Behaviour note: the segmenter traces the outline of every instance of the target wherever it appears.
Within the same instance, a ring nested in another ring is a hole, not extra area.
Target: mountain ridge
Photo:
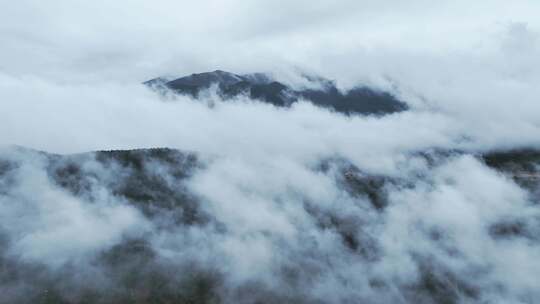
[[[317,106],[348,115],[356,114],[369,115],[382,115],[400,112],[408,110],[408,105],[389,92],[380,91],[367,86],[359,85],[346,92],[342,92],[336,87],[335,82],[318,76],[301,75],[306,81],[316,84],[316,88],[295,88],[264,73],[254,73],[241,75],[221,70],[217,70],[210,72],[198,73],[185,76],[168,81],[167,79],[159,77],[142,83],[156,90],[168,90],[178,94],[199,98],[200,93],[216,84],[219,96],[225,100],[229,100],[242,95],[265,103],[269,103],[279,107],[287,107],[301,100],[305,100]]]

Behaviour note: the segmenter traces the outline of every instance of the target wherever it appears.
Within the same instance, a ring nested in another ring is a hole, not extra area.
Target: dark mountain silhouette
[[[218,87],[218,92],[222,98],[229,99],[244,94],[250,98],[273,104],[274,106],[286,107],[302,99],[309,101],[315,105],[333,110],[340,113],[349,114],[373,114],[382,115],[407,110],[407,105],[388,92],[383,92],[364,86],[358,86],[345,93],[339,91],[334,82],[319,77],[303,76],[307,80],[317,84],[317,89],[310,88],[300,89],[295,89],[262,73],[239,75],[219,70],[216,71],[190,75],[170,81],[160,78],[156,78],[143,83],[154,88],[169,89],[177,93],[188,95],[197,98],[201,92],[214,85]]]

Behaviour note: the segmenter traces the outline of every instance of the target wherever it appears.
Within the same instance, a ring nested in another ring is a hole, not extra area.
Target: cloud
[[[27,154],[19,155],[15,154],[13,159],[6,160],[15,162],[18,170],[6,172],[7,176],[2,176],[3,180],[11,180],[10,184],[3,187],[9,195],[2,195],[2,228],[11,236],[12,242],[7,255],[17,256],[24,260],[32,262],[39,261],[47,261],[49,265],[57,266],[99,251],[104,247],[110,246],[118,242],[122,236],[130,231],[135,233],[144,231],[145,220],[137,211],[114,198],[106,192],[99,196],[99,200],[94,204],[89,204],[80,198],[74,197],[54,185],[45,171],[46,162],[37,155]]]
[[[536,280],[538,253],[538,199],[510,179],[482,163],[474,156],[485,151],[539,146],[540,121],[538,47],[539,25],[534,0],[515,3],[496,1],[487,9],[484,3],[449,2],[345,1],[338,6],[333,3],[209,1],[193,4],[171,1],[118,3],[58,1],[54,3],[22,1],[3,6],[0,33],[0,145],[17,145],[62,154],[50,155],[7,148],[0,150],[0,222],[1,262],[12,267],[0,274],[10,302],[23,298],[38,303],[45,286],[57,297],[73,302],[96,299],[132,302],[158,290],[169,300],[218,298],[224,302],[401,302],[422,303],[482,301],[527,303],[539,296]],[[157,76],[175,76],[219,68],[236,72],[271,72],[279,80],[295,83],[301,70],[335,79],[342,90],[361,83],[395,93],[412,107],[409,111],[385,116],[343,116],[301,101],[287,110],[243,97],[224,102],[211,90],[198,101],[184,96],[160,96],[139,83]],[[164,147],[197,152],[196,166],[188,170],[181,156],[146,152],[132,156],[62,155],[87,151]],[[61,179],[55,170],[60,168],[69,178]]]
[[[199,158],[202,163],[191,174],[184,157],[171,152],[104,152],[69,156],[49,155],[18,149],[7,149],[2,152],[1,200],[3,213],[2,234],[8,237],[7,255],[2,258],[21,270],[20,281],[38,286],[46,286],[63,298],[81,299],[89,292],[112,298],[112,289],[131,290],[128,274],[135,272],[142,289],[133,296],[144,298],[144,289],[154,290],[150,280],[155,276],[187,293],[200,280],[210,287],[196,292],[208,296],[216,296],[225,302],[252,300],[331,301],[394,300],[436,302],[463,299],[508,301],[537,295],[534,263],[538,258],[538,241],[533,237],[538,231],[538,209],[525,190],[503,175],[489,168],[471,155],[436,156],[429,165],[423,156],[406,156],[398,166],[376,191],[387,194],[385,204],[378,208],[368,194],[373,183],[366,189],[355,185],[365,173],[353,169],[348,161],[331,160],[325,165],[280,157],[252,158],[226,155]],[[179,210],[187,211],[190,197],[195,199],[194,211],[202,220],[190,221],[184,216],[172,221],[169,215]],[[47,266],[39,281],[26,276],[28,263]],[[17,298],[22,297],[24,288],[4,285]],[[104,277],[100,284],[84,284],[90,275]],[[175,288],[164,287],[159,291],[163,297],[173,297]],[[495,228],[510,224],[521,230]],[[83,275],[74,281],[69,281],[75,271]],[[517,267],[520,277],[508,275]],[[63,286],[70,286],[70,292],[62,291]],[[520,255],[521,263],[510,257]],[[27,298],[37,291],[27,291]],[[345,187],[348,178],[352,188]]]
[[[408,133],[438,132],[439,139],[461,137],[487,147],[535,145],[539,126],[537,101],[539,70],[537,58],[538,22],[530,14],[536,4],[529,2],[493,5],[493,14],[482,14],[485,5],[457,2],[434,5],[420,0],[407,5],[394,2],[348,2],[339,6],[324,3],[315,5],[298,2],[282,5],[266,2],[255,5],[232,2],[207,2],[189,5],[163,1],[150,6],[137,1],[127,10],[124,5],[98,2],[79,4],[60,2],[45,5],[30,1],[10,5],[4,12],[2,63],[0,67],[3,143],[31,146],[53,151],[78,151],[110,147],[173,146],[204,151],[213,148],[202,147],[209,138],[225,138],[229,143],[240,139],[216,126],[223,123],[252,134],[241,135],[247,141],[258,142],[256,138],[272,136],[250,112],[235,106],[223,106],[212,112],[193,105],[160,103],[158,98],[137,85],[142,81],[161,75],[179,75],[219,68],[240,72],[269,71],[285,81],[293,82],[299,69],[336,79],[340,87],[347,88],[357,84],[365,84],[392,91],[419,112],[395,116]],[[357,119],[349,123],[336,118],[332,125],[347,128],[371,128],[371,124],[394,124],[392,117],[379,122]],[[64,129],[66,146],[54,139],[59,127],[78,124],[75,135]],[[305,114],[310,124],[322,124],[333,115]],[[302,109],[282,116],[292,119],[310,110]],[[361,137],[373,132],[352,135],[349,141],[362,142]],[[380,138],[394,139],[377,125]],[[307,130],[293,121],[286,127]],[[280,119],[276,111],[271,110],[268,119]],[[203,130],[200,137],[187,130],[192,128]],[[322,136],[313,131],[311,142]],[[421,13],[431,26],[418,18]],[[514,12],[512,21],[507,18],[508,12]],[[437,122],[426,122],[429,115]]]

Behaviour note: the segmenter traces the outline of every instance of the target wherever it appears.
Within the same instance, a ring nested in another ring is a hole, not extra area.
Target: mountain
[[[224,239],[227,250],[237,250],[236,233],[243,223],[224,222],[218,210],[209,207],[205,199],[190,186],[194,177],[208,170],[201,154],[164,148],[117,151],[101,151],[69,155],[52,154],[18,147],[0,154],[0,200],[16,219],[8,222],[30,228],[45,229],[45,224],[52,225],[61,233],[68,233],[60,227],[82,221],[82,225],[89,225],[87,218],[93,214],[109,226],[116,220],[120,226],[124,217],[110,217],[110,213],[118,208],[129,215],[124,203],[141,213],[141,227],[152,226],[151,232],[124,234],[113,243],[96,251],[87,250],[88,264],[75,261],[51,270],[39,263],[25,260],[10,251],[26,239],[8,229],[0,230],[0,279],[8,292],[6,297],[26,300],[0,302],[5,303],[245,303],[237,299],[254,299],[253,303],[326,303],[307,298],[302,286],[325,280],[323,276],[312,276],[328,264],[333,268],[344,258],[368,265],[377,265],[385,254],[373,232],[382,222],[363,222],[364,215],[384,219],[391,205],[388,191],[394,188],[413,189],[412,181],[405,178],[364,173],[345,159],[324,159],[310,170],[334,179],[336,185],[350,196],[352,200],[343,199],[338,210],[314,204],[307,195],[301,205],[294,205],[294,199],[279,207],[306,210],[301,213],[316,228],[294,230],[302,242],[288,242],[267,231],[249,233],[276,247],[271,248],[287,257],[275,260],[270,276],[280,287],[293,283],[300,288],[270,288],[255,281],[235,281],[235,268],[244,271],[242,265],[228,263],[219,246]],[[464,299],[473,303],[482,290],[469,275],[454,271],[435,257],[413,253],[410,263],[419,270],[411,283],[393,283],[407,303],[460,303]],[[516,179],[533,195],[539,193],[540,154],[538,150],[492,151],[475,157],[488,166]],[[539,241],[530,224],[519,218],[505,217],[492,222],[486,228],[493,241],[509,242],[513,240]],[[466,153],[457,151],[419,152],[411,157],[425,160],[434,168]],[[375,274],[367,273],[374,292],[381,297],[387,292],[385,281]],[[446,245],[448,241],[444,231],[434,230],[428,233],[430,242]],[[333,235],[330,255],[314,236]],[[102,228],[94,234],[81,235],[81,239],[102,237]],[[217,182],[215,191],[227,191],[226,183]],[[46,213],[43,220],[36,221],[35,213],[41,210]],[[46,230],[43,235],[39,230],[34,234],[42,238],[57,230]],[[56,242],[54,246],[73,248],[72,244]],[[76,215],[75,220],[61,216],[69,212]],[[29,209],[17,214],[20,205]],[[89,215],[77,214],[78,207]],[[239,211],[246,206],[237,201]],[[37,238],[41,248],[49,248]],[[210,266],[205,256],[216,262]],[[101,279],[100,284],[94,284],[96,276]],[[347,279],[358,275],[354,271]]]
[[[281,107],[287,107],[300,100],[306,100],[317,106],[329,109],[345,114],[371,114],[382,115],[408,110],[407,105],[388,92],[384,92],[364,86],[358,86],[344,93],[337,88],[334,82],[320,77],[304,76],[305,80],[314,83],[316,88],[310,88],[296,89],[265,74],[259,73],[241,75],[219,70],[215,71],[189,75],[170,81],[160,78],[156,78],[143,83],[153,88],[168,89],[176,93],[187,95],[197,98],[202,91],[209,89],[213,85],[217,86],[219,95],[226,100],[242,95]]]

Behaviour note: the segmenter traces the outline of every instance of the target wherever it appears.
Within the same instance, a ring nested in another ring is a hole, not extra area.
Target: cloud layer
[[[534,14],[540,9],[536,1],[478,3],[414,1],[405,3],[396,1],[286,2],[205,1],[195,5],[174,1],[143,2],[21,1],[2,5],[0,33],[0,204],[1,302],[121,303],[137,300],[213,302],[370,303],[406,302],[417,303],[532,303],[540,296],[535,275],[540,272],[538,186],[527,188],[485,164],[477,155],[493,150],[540,147],[540,87],[540,23]],[[158,76],[176,76],[220,68],[240,73],[266,71],[283,81],[297,86],[300,73],[306,72],[334,79],[343,91],[359,83],[389,91],[408,103],[411,110],[382,117],[345,116],[301,102],[286,110],[243,97],[223,102],[211,89],[197,101],[184,96],[158,95],[140,83]],[[143,152],[129,156],[101,154],[52,155],[7,146],[14,145],[64,154],[101,150],[165,147],[195,152],[194,160],[178,152]],[[530,174],[538,174],[537,163]]]

